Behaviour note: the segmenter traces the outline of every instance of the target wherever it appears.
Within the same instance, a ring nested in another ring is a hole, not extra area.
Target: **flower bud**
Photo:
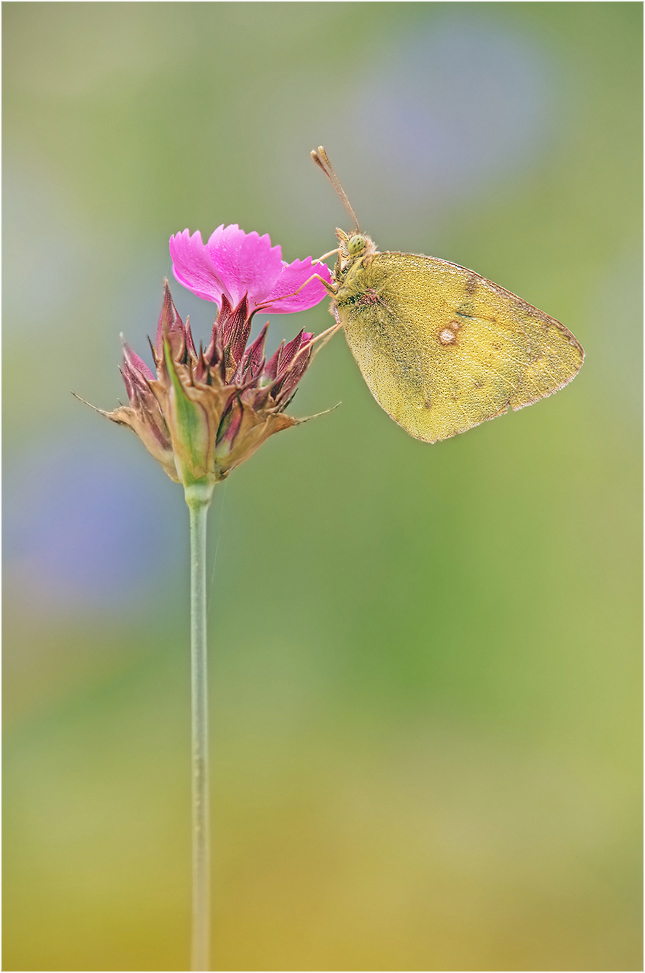
[[[284,412],[312,358],[313,334],[302,331],[288,344],[282,344],[267,363],[264,351],[268,325],[251,344],[247,346],[253,316],[246,294],[235,308],[224,295],[207,349],[196,350],[188,320],[184,324],[175,307],[166,281],[154,355],[157,377],[125,342],[122,372],[130,404],[103,414],[113,421],[131,428],[172,479],[188,487],[202,486],[209,490],[249,457],[273,434],[302,422]]]

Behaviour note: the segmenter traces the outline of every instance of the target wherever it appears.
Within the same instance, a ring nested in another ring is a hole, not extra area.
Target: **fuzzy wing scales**
[[[371,392],[386,412],[415,438],[430,442],[446,439],[507,411],[524,407],[560,389],[574,377],[583,362],[583,348],[563,325],[505,290],[463,267],[428,256],[385,252],[354,265],[340,285],[334,309],[345,329],[347,340]]]

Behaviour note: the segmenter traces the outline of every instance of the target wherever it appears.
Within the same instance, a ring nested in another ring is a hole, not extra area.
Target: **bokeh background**
[[[540,404],[433,447],[412,440],[373,402],[341,335],[325,348],[306,377],[292,410],[303,416],[343,403],[331,414],[273,439],[219,489],[210,523],[215,968],[230,970],[640,970],[641,104],[641,5],[636,3],[510,3],[9,3],[4,12],[4,351],[5,547],[4,968],[15,970],[184,970],[189,956],[189,720],[186,511],[181,494],[134,438],[72,399],[70,388],[104,409],[121,397],[119,331],[143,354],[157,324],[170,233],[231,222],[272,235],[288,260],[328,251],[348,217],[307,152],[325,143],[365,228],[381,248],[427,252],[471,267],[567,323],[585,347],[588,361],[572,386]],[[318,332],[332,323],[324,303],[303,315],[272,318],[271,347],[303,326]],[[205,338],[215,310],[174,284],[175,303]]]

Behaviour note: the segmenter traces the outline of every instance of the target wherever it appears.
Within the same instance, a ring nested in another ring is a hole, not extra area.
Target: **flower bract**
[[[236,306],[232,306],[226,294],[221,295],[219,312],[207,347],[196,348],[188,320],[184,323],[178,313],[166,282],[162,309],[158,324],[156,344],[152,346],[156,376],[125,341],[122,373],[130,403],[111,412],[101,412],[113,421],[131,428],[172,479],[187,486],[199,483],[212,485],[226,477],[231,470],[248,458],[270,435],[304,421],[287,415],[285,410],[311,360],[315,336],[302,330],[288,343],[284,342],[267,361],[265,347],[268,325],[264,326],[256,339],[248,344],[253,316],[245,294]]]

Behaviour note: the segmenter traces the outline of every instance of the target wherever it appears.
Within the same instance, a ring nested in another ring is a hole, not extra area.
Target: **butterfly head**
[[[337,228],[336,233],[340,243],[338,253],[339,269],[341,273],[346,270],[356,261],[377,252],[376,247],[370,237],[357,231],[353,231],[349,235],[342,230]]]

